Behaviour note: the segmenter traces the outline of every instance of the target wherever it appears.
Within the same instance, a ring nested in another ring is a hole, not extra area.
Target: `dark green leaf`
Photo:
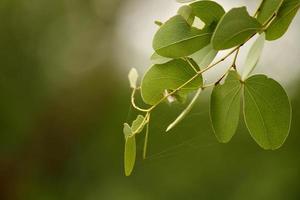
[[[283,2],[283,0],[264,0],[262,3],[257,16],[257,19],[261,24],[265,24],[266,23],[271,19],[274,14],[276,14]]]
[[[261,30],[262,28],[261,24],[254,18],[249,15],[245,7],[236,8],[232,9],[224,15],[217,26],[215,31],[212,37],[212,42],[214,49],[219,50],[228,49],[242,44],[248,40],[251,36]]]
[[[252,71],[253,71],[257,64],[262,53],[265,41],[265,35],[263,32],[257,39],[252,46],[249,52],[248,53],[244,66],[244,68],[242,76],[242,80],[245,80]]]
[[[272,22],[266,31],[266,39],[269,40],[275,40],[279,38],[284,35],[284,34],[288,29],[288,28],[296,14],[299,9],[300,5],[300,0],[284,0],[284,1],[280,8],[276,17]]]
[[[195,16],[199,17],[206,25],[209,25],[213,23],[217,23],[225,13],[224,9],[217,3],[213,1],[209,1],[205,0],[206,1],[200,1],[190,4],[191,7]]]
[[[255,75],[246,80],[244,86],[244,115],[246,124],[249,131],[251,135],[254,139],[262,148],[267,149],[271,149],[273,150],[279,148],[283,144],[285,140],[288,135],[290,129],[291,115],[291,108],[288,97],[281,85],[274,80],[267,77],[263,75]]]
[[[171,91],[176,89],[187,81],[191,78],[196,75],[195,70],[185,61],[181,59],[176,59],[167,63],[159,65],[153,65],[146,73],[143,78],[141,86],[141,91],[142,97],[145,103],[152,105],[156,104],[161,98],[163,98],[166,90]],[[202,86],[202,78],[203,77],[199,76],[188,84],[183,87],[177,94],[180,96],[186,95],[191,92],[196,90]]]
[[[211,97],[210,108],[210,115],[214,131],[217,138],[220,142],[225,143],[229,142],[235,133],[239,122],[240,107],[242,86],[239,79],[239,75],[234,71],[230,71],[223,85],[218,85],[214,87]]]
[[[206,46],[210,41],[212,34],[212,30],[208,27],[202,30],[195,28],[190,26],[182,16],[176,15],[163,24],[157,32],[154,37],[153,42],[153,47],[156,53],[164,57],[177,58],[190,55],[195,52]]]

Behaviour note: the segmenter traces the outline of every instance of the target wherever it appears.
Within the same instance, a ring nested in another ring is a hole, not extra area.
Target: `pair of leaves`
[[[197,74],[193,68],[189,64],[189,63],[181,59],[175,59],[163,64],[157,64],[152,66],[146,73],[143,78],[141,86],[141,92],[144,102],[150,105],[154,105],[160,101],[164,96],[166,91],[172,91],[176,89],[182,85],[190,79]],[[186,97],[188,93],[192,92],[192,91],[196,90],[202,86],[202,77],[198,75],[198,77],[180,89],[176,94],[181,97]]]
[[[128,176],[131,174],[135,164],[136,154],[136,144],[135,135],[139,133],[143,130],[145,123],[145,119],[143,116],[139,115],[133,122],[131,127],[126,123],[124,124],[123,131],[125,139],[124,159],[124,165],[125,175]]]
[[[217,85],[212,91],[210,113],[215,135],[219,141],[225,143],[229,141],[235,133],[239,122],[241,96],[243,96],[243,105],[244,117],[248,130],[255,141],[264,149],[277,149],[283,144],[289,132],[291,117],[291,107],[287,95],[281,85],[274,80],[262,75],[256,75],[249,78],[243,83],[240,80],[239,76],[235,71],[231,71],[228,75],[224,84],[222,85]]]

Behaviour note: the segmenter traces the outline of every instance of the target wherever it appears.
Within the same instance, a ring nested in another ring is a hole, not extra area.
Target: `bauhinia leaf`
[[[141,132],[143,129],[145,125],[145,120],[144,116],[140,115],[138,115],[136,119],[132,122],[132,124],[131,128],[132,132],[136,134]]]
[[[274,14],[276,14],[282,4],[284,0],[263,0],[263,1],[259,9],[258,16],[257,14],[257,19],[261,24],[265,24],[266,23],[271,19]]]
[[[128,76],[129,81],[130,85],[131,88],[135,89],[137,86],[138,73],[136,69],[134,68],[132,68],[129,73]]]
[[[123,131],[125,136],[125,141],[124,160],[124,165],[125,175],[128,176],[131,174],[135,164],[136,154],[136,145],[135,136],[130,136],[132,135],[132,131],[128,124],[127,125],[125,122]]]
[[[202,68],[206,67],[210,64],[211,64],[213,60],[214,60],[217,55],[218,51],[214,50],[211,44],[209,44],[204,48],[200,50],[189,56],[190,57],[195,61],[200,68]]]
[[[231,48],[242,44],[248,40],[252,35],[256,33],[262,29],[262,25],[254,18],[250,16],[245,7],[238,8],[234,8],[224,15],[217,26],[215,31],[212,37],[212,42],[214,49],[218,50],[222,50]]]
[[[263,75],[255,75],[246,80],[244,84],[244,115],[246,124],[249,131],[254,140],[264,149],[271,149],[273,150],[281,147],[289,133],[291,120],[291,108],[288,97],[281,85],[274,80],[267,77]]]
[[[248,53],[244,66],[244,69],[242,75],[242,80],[245,80],[254,69],[256,66],[262,53],[265,41],[265,35],[263,32],[257,39],[252,46],[249,52]]]
[[[190,112],[195,104],[197,99],[198,99],[199,96],[202,91],[201,87],[196,93],[191,101],[188,105],[176,119],[167,127],[166,132],[170,131],[173,128],[185,118]]]
[[[235,133],[238,126],[239,121],[240,109],[241,95],[242,87],[241,83],[239,79],[239,75],[234,71],[230,71],[223,85],[218,85],[214,87],[211,97],[210,108],[210,115],[214,131],[217,138],[220,142],[225,143],[229,142]]]
[[[193,11],[191,7],[187,5],[183,5],[185,6],[180,7],[177,13],[183,17],[191,27],[192,23],[193,24],[195,16],[193,13]]]
[[[159,102],[164,96],[166,91],[172,91],[176,89],[182,85],[194,76],[196,76],[195,70],[185,61],[181,59],[176,59],[167,63],[159,65],[153,65],[146,73],[143,78],[141,86],[141,92],[144,102],[148,104],[153,105]],[[186,95],[191,92],[196,90],[202,86],[202,76],[198,75],[194,80],[187,84],[180,90],[176,94],[181,97]]]
[[[190,3],[190,7],[192,8],[194,15],[198,17],[207,25],[209,25],[213,23],[218,23],[218,22],[225,13],[225,11],[222,6],[217,3],[213,1],[203,0],[205,1],[198,1],[191,4]]]
[[[266,39],[269,40],[275,40],[279,38],[284,35],[287,30],[293,19],[297,13],[300,7],[300,0],[284,0],[278,12],[276,17],[272,22],[266,31]]]
[[[212,35],[212,31],[210,27],[208,27],[202,30],[196,29],[198,28],[191,27],[183,17],[179,15],[176,15],[163,24],[157,32],[154,37],[153,42],[153,48],[156,52],[158,54],[165,57],[173,58],[177,58],[190,55],[208,45],[210,41]]]
[[[151,57],[150,59],[153,65],[154,64],[163,64],[172,60],[172,58],[167,58],[159,55],[155,52],[154,52]]]

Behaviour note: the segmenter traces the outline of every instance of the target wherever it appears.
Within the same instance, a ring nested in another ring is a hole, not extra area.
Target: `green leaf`
[[[274,80],[267,77],[263,75],[255,75],[246,80],[244,86],[244,115],[246,124],[249,131],[254,140],[264,149],[271,149],[273,150],[279,148],[284,142],[289,133],[291,120],[291,108],[288,97],[281,85]]]
[[[245,7],[241,7],[239,8],[234,8],[224,15],[217,26],[215,31],[212,37],[212,42],[214,49],[218,50],[222,50],[231,48],[242,44],[247,41],[250,37],[262,29],[261,24],[254,18],[250,16]]]
[[[136,154],[136,145],[135,136],[132,136],[132,131],[128,124],[127,125],[125,122],[123,131],[125,136],[125,141],[124,160],[124,165],[125,175],[128,176],[131,174],[135,164]]]
[[[163,64],[172,60],[172,58],[167,58],[159,55],[155,52],[154,52],[151,57],[150,59],[151,59],[152,64]]]
[[[263,0],[263,1],[259,9],[258,16],[257,14],[257,19],[261,24],[265,24],[266,23],[271,19],[274,14],[276,14],[283,2],[283,0]]]
[[[132,68],[129,73],[128,76],[129,81],[130,83],[130,87],[134,89],[137,87],[138,72],[137,71],[135,68]]]
[[[266,31],[266,39],[269,40],[275,40],[279,38],[284,35],[296,14],[299,9],[300,5],[300,0],[284,0],[284,1],[279,10],[276,17],[272,22]]]
[[[171,91],[176,89],[182,85],[191,78],[196,75],[195,70],[185,61],[181,59],[176,59],[167,63],[159,65],[153,65],[146,73],[143,78],[141,86],[141,92],[144,102],[148,104],[153,105],[159,102],[164,96],[166,90]],[[180,96],[186,95],[202,86],[202,76],[199,76],[186,85],[180,90],[176,94]]]
[[[207,25],[209,25],[213,23],[217,23],[222,17],[225,13],[225,11],[222,6],[217,3],[213,1],[209,1],[205,0],[204,1],[200,1],[190,4],[190,6],[192,9],[194,14],[198,17]]]
[[[218,85],[214,87],[211,97],[210,108],[210,115],[215,135],[220,142],[225,143],[229,142],[235,133],[238,126],[239,121],[240,107],[242,86],[239,79],[239,75],[234,71],[230,71],[223,85]]]
[[[201,87],[196,93],[191,101],[188,105],[176,119],[167,127],[166,132],[170,131],[173,128],[185,118],[190,112],[195,104],[197,99],[198,99],[199,96],[202,91]]]
[[[177,13],[183,17],[191,27],[192,23],[193,24],[195,16],[193,13],[193,11],[191,7],[187,5],[183,5],[185,6],[180,7]]]
[[[263,32],[257,39],[252,46],[249,52],[248,53],[244,66],[244,69],[242,75],[242,80],[245,80],[252,71],[253,71],[257,64],[259,60],[262,53],[265,41],[265,35]]]
[[[145,124],[145,120],[144,116],[140,115],[138,115],[136,119],[133,122],[131,128],[132,132],[138,134],[136,133],[140,133],[142,131]]]
[[[153,47],[157,54],[166,57],[173,58],[177,58],[187,56],[199,50],[209,44],[212,34],[212,30],[208,27],[202,30],[195,28],[190,26],[182,16],[176,15],[163,24],[160,28],[156,33],[153,40]]]
[[[201,68],[207,67],[208,65],[212,63],[212,62],[215,58],[218,52],[219,51],[214,50],[211,44],[209,44],[204,48],[200,50],[189,56],[190,57],[194,60],[197,64]]]

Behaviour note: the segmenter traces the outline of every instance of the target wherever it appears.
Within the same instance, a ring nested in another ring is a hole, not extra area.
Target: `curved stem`
[[[148,112],[149,110],[150,109],[145,109],[138,107],[135,103],[135,98],[134,97],[136,92],[136,88],[135,87],[132,91],[131,98],[131,103],[134,108],[139,111],[144,112]]]

